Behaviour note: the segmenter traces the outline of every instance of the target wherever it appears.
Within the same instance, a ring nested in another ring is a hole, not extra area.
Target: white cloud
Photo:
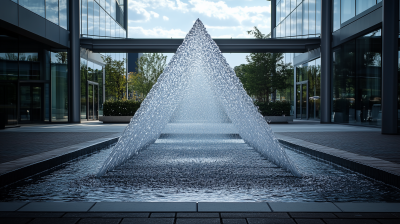
[[[129,33],[134,34],[135,37],[140,38],[144,37],[145,38],[181,38],[185,36],[187,32],[185,32],[180,29],[169,29],[169,30],[158,27],[147,29],[142,28],[144,27],[137,27],[129,26]]]
[[[254,6],[250,7],[246,6],[244,7],[240,6],[230,7],[223,1],[216,2],[204,0],[189,0],[189,2],[192,6],[191,11],[199,13],[209,17],[217,18],[221,20],[225,20],[232,19],[237,20],[241,24],[245,21],[249,21],[253,23],[264,21],[270,16],[270,6]]]
[[[166,16],[163,16],[163,20],[168,21],[170,19]]]
[[[177,1],[171,0],[129,0],[129,4],[128,5],[129,9],[134,10],[138,8],[150,8],[154,9],[159,8],[167,8],[185,13],[189,11],[188,7],[188,4],[183,2],[180,0],[175,0]]]
[[[150,14],[153,15],[154,18],[158,18],[159,16],[159,14],[155,12],[151,11],[150,10]]]

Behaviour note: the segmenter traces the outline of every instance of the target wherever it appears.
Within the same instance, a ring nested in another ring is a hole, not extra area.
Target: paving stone
[[[225,224],[247,224],[247,223],[246,219],[242,219],[244,218],[240,219],[222,219],[222,223]]]
[[[335,215],[339,218],[347,218],[345,219],[352,218],[356,218],[361,219],[359,218],[374,219],[386,219],[386,218],[390,219],[394,219],[398,218],[397,216],[392,213],[349,213],[345,212],[347,213],[335,213]]]
[[[28,224],[74,224],[78,222],[79,218],[35,218]]]
[[[398,224],[400,223],[400,219],[377,219],[377,221],[378,221],[382,224]]]
[[[269,202],[269,204],[274,212],[340,212],[340,210],[333,204],[329,202],[277,202]]]
[[[308,219],[317,218],[338,218],[332,213],[309,213],[311,212],[303,213],[296,213],[293,212],[289,213],[292,218],[303,218]],[[342,213],[338,213],[336,214],[340,214]]]
[[[199,202],[198,205],[198,211],[201,212],[271,212],[271,211],[267,203],[245,202]]]
[[[324,224],[324,222],[320,219],[295,219],[296,223],[299,224]]]
[[[174,218],[124,218],[120,224],[173,224],[174,222]]]
[[[3,224],[24,224],[28,223],[31,219],[29,218],[0,218],[0,223]]]
[[[221,223],[219,218],[177,218],[176,223],[177,224],[219,224]]]
[[[371,219],[322,219],[328,224],[379,224],[379,222],[375,220]]]
[[[135,218],[133,217],[142,218],[148,218],[150,213],[139,213],[123,212],[117,213],[119,212],[81,212],[79,213],[67,213],[62,217],[68,217],[87,218],[94,218],[98,217],[105,218]]]
[[[29,212],[83,212],[87,211],[92,207],[94,203],[84,202],[31,202],[25,206],[18,210],[18,211]]]
[[[221,217],[224,218],[290,218],[290,216],[286,213],[265,213],[250,212],[246,213],[221,213]]]
[[[177,218],[219,218],[219,213],[177,213]]]
[[[151,213],[151,216],[149,217],[154,218],[173,218],[175,217],[175,213]]]
[[[22,207],[23,206],[27,204],[27,202],[0,202],[0,211],[15,211]]]
[[[248,224],[295,224],[295,222],[291,219],[279,219],[261,218],[247,218]]]
[[[89,210],[95,212],[111,212],[115,211],[126,212],[196,212],[196,202],[98,202]]]
[[[400,212],[400,203],[333,203],[338,207],[344,212]]]
[[[79,221],[79,224],[119,224],[121,220],[122,219],[114,218],[84,218]]]
[[[50,217],[57,218],[61,217],[66,213],[48,212],[2,212],[1,214],[0,212],[0,217],[26,217],[33,218],[46,217]]]

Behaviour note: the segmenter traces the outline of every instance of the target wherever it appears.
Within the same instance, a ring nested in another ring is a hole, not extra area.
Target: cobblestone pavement
[[[400,135],[383,135],[379,132],[277,132],[277,134],[299,139],[316,144],[338,149],[366,156],[369,156],[400,164]]]
[[[117,132],[0,132],[0,163],[2,163],[37,154],[68,146],[81,143],[92,140],[116,134]]]
[[[33,213],[29,212],[0,212],[0,223],[4,224],[13,223],[11,224],[19,223],[23,224],[27,223],[32,224],[38,223],[42,224],[51,223],[74,224],[93,223],[100,224],[104,223],[111,224],[125,224],[129,223],[154,224],[208,224],[256,224],[260,223],[297,224],[353,224],[385,224],[400,223],[400,213],[277,213],[273,212],[267,213],[191,213],[123,213],[119,212],[111,213],[86,212],[78,213],[64,213],[60,212],[46,213],[37,212]]]

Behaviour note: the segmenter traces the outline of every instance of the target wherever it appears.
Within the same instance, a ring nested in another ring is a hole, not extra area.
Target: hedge
[[[291,105],[289,102],[277,101],[275,102],[270,102],[266,103],[256,102],[255,105],[258,106],[260,113],[264,116],[281,116],[283,115],[290,116]]]
[[[128,100],[117,100],[119,101],[113,100],[109,100],[111,101],[106,101],[103,105],[103,112],[104,116],[133,116],[138,109],[139,109],[141,102],[132,101]]]

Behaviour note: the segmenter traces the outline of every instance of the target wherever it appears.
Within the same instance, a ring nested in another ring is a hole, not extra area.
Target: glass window
[[[63,28],[68,30],[68,0],[59,0],[59,20],[60,24],[59,25]]]
[[[17,80],[18,78],[18,38],[4,35],[1,35],[0,38],[0,80]]]
[[[110,37],[110,33],[111,33],[110,29],[111,23],[111,18],[107,13],[106,15],[106,36],[109,37]]]
[[[340,29],[340,0],[333,0],[333,31],[335,31],[339,29]]]
[[[111,14],[112,18],[114,18],[115,20],[116,16],[116,4],[117,4],[115,0],[111,0]]]
[[[81,10],[82,10],[81,21],[81,30],[82,28],[81,34],[83,35],[88,34],[87,28],[88,24],[86,23],[88,23],[87,19],[88,21],[87,8],[88,8],[87,5],[87,0],[81,0],[82,5]]]
[[[291,32],[290,31],[291,27],[290,20],[290,16],[288,16],[287,18],[286,16],[285,23],[286,33],[285,31],[286,36],[291,36]]]
[[[321,33],[321,0],[316,0],[316,31],[315,31],[317,35]]]
[[[309,33],[309,16],[308,18],[309,12],[309,0],[304,0],[303,5],[303,35],[308,35]]]
[[[103,8],[105,8],[105,0],[100,0],[98,1]]]
[[[376,4],[376,0],[356,0],[356,14],[358,15],[360,13],[373,6]]]
[[[309,0],[309,34],[315,34],[315,28],[316,24],[315,19],[316,14],[315,10],[316,4],[315,0]]]
[[[68,122],[68,69],[67,52],[56,52],[58,53],[51,52],[51,116],[52,122]]]
[[[302,5],[301,5],[297,8],[296,12],[297,10],[297,24],[296,22],[297,28],[297,35],[299,36],[303,35],[302,32],[303,25],[302,24]]]
[[[92,35],[99,36],[100,34],[100,8],[98,4],[96,3],[94,3],[94,34]]]
[[[92,0],[88,0],[88,34],[90,35],[94,35],[94,1]]]
[[[315,60],[316,75],[315,80],[315,89],[314,102],[314,106],[315,110],[314,115],[316,119],[320,119],[320,98],[321,80],[321,59],[319,58]]]
[[[115,22],[112,18],[111,20],[111,26],[110,30],[111,32],[111,37],[115,37]]]
[[[294,36],[292,37],[296,36],[296,16],[297,14],[295,10],[292,14],[291,12],[291,36]]]
[[[292,0],[285,0],[286,16],[285,14],[286,18],[290,13],[290,1]]]
[[[296,0],[291,0],[291,11],[293,11],[296,7],[297,5]]]
[[[45,18],[45,0],[34,0],[36,1],[28,0],[19,0],[19,4],[25,8],[35,13],[44,18]]]
[[[355,16],[355,0],[341,0],[341,12],[340,10],[341,16],[341,23],[343,23],[352,18]]]
[[[59,19],[58,11],[59,13],[58,4],[58,0],[46,0],[46,19],[58,25]]]
[[[81,78],[81,119],[87,119],[86,114],[87,105],[86,100],[86,88],[87,80],[88,66],[87,68],[88,61],[85,59],[81,58],[80,70]]]
[[[276,6],[276,24],[278,25],[280,22],[280,2],[278,2]]]
[[[111,0],[106,0],[106,4],[105,9],[108,14],[110,14],[110,4]]]
[[[285,21],[284,20],[281,24],[281,37],[285,37],[286,35]]]
[[[100,9],[100,28],[99,26],[100,30],[100,36],[104,36],[102,37],[106,36],[106,15],[105,11],[101,8]]]

